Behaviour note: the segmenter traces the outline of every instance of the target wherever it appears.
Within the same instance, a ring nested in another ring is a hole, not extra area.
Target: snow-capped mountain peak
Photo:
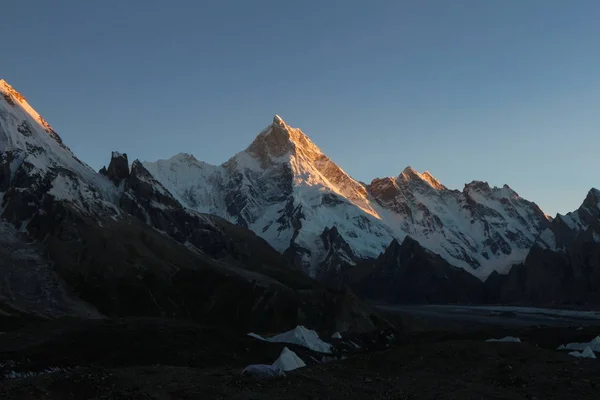
[[[6,102],[13,107],[18,107],[23,112],[27,114],[32,119],[43,127],[43,128],[53,139],[62,144],[62,140],[60,137],[43,117],[40,115],[30,106],[25,97],[4,80],[0,80],[0,90]]]
[[[249,153],[261,162],[261,166],[266,166],[270,163],[280,161],[290,161],[281,157],[299,155],[309,161],[314,161],[324,156],[320,149],[299,129],[288,126],[280,116],[275,115],[271,124],[260,133],[246,150]]]
[[[267,168],[271,163],[283,161],[281,159],[292,152],[295,146],[292,137],[291,130],[279,116],[275,116],[271,125],[270,125],[261,132],[245,151],[259,161],[262,168]]]
[[[352,178],[331,160],[299,129],[289,126],[277,115],[268,127],[262,130],[247,149],[239,153],[220,166],[184,161],[177,157],[143,165],[183,204],[200,212],[209,212],[251,229],[264,238],[277,249],[283,252],[293,247],[299,251],[300,262],[310,268],[326,258],[326,245],[320,237],[328,228],[336,227],[345,241],[349,243],[359,256],[376,257],[392,239],[387,227],[375,221],[381,219],[364,185]],[[342,243],[338,243],[339,248],[348,248]]]
[[[3,79],[0,79],[0,91],[4,94],[11,95],[18,99],[23,100],[24,100],[24,96],[23,96],[12,87],[8,82]]]
[[[592,188],[588,193],[582,205],[582,207],[586,209],[590,214],[597,214],[600,209],[600,190],[596,189],[597,188]]]
[[[113,209],[112,203],[116,197],[116,190],[107,179],[97,174],[92,168],[80,161],[62,141],[60,137],[45,120],[32,108],[24,97],[5,81],[0,81],[0,168],[10,175],[7,180],[0,172],[0,181],[4,182],[0,191],[7,190],[4,199],[5,206],[19,203],[21,189],[36,187],[39,194],[49,195],[59,200],[67,200],[78,206],[84,211],[94,213]],[[27,207],[35,208],[44,198],[27,199]]]
[[[143,165],[183,204],[198,211],[213,213],[251,229],[280,251],[289,253],[313,275],[319,276],[319,265],[333,266],[332,260],[343,260],[350,265],[356,259],[377,257],[395,239],[402,241],[408,235],[452,264],[463,268],[483,279],[494,270],[506,272],[513,263],[521,262],[540,231],[549,221],[535,204],[522,199],[507,186],[492,189],[486,182],[472,182],[462,191],[448,189],[428,172],[420,173],[408,166],[398,177],[376,179],[369,185],[358,182],[330,159],[299,129],[291,127],[280,116],[275,116],[272,123],[259,133],[249,147],[220,166],[213,166],[179,155],[169,159]]]
[[[424,173],[420,173],[414,169],[410,165],[403,170],[403,171],[398,178],[400,180],[408,183],[412,182],[413,183],[419,184],[424,182],[432,188],[436,190],[442,190],[447,188],[438,181],[429,171],[425,171]]]
[[[565,215],[558,214],[556,219],[556,231],[561,230],[568,230],[572,235],[586,230],[590,227],[596,228],[596,229],[600,235],[600,192],[598,189],[592,188],[587,195],[581,206],[576,210]],[[564,236],[564,232],[556,232],[560,238],[560,236]],[[552,244],[550,247],[554,247]]]
[[[258,135],[245,152],[239,153],[224,165],[232,164],[250,167],[247,161],[249,156],[260,164],[260,168],[264,170],[275,165],[285,165],[284,169],[293,175],[293,187],[310,187],[316,190],[334,193],[341,196],[354,203],[364,211],[376,217],[377,213],[371,206],[364,185],[352,178],[321,151],[304,132],[288,125],[276,114],[272,123]]]

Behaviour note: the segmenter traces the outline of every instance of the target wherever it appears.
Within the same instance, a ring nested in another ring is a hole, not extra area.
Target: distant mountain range
[[[77,158],[49,125],[9,84],[0,80],[0,227],[6,251],[0,251],[2,282],[0,289],[0,310],[27,310],[50,316],[66,314],[109,315],[165,314],[217,318],[226,311],[247,315],[245,325],[268,324],[270,314],[289,326],[303,319],[340,330],[340,326],[364,329],[374,323],[368,308],[341,287],[349,286],[362,296],[390,302],[421,302],[600,303],[600,193],[593,188],[578,211],[550,219],[535,203],[524,199],[506,185],[499,189],[474,180],[461,191],[448,189],[428,172],[420,173],[408,167],[396,177],[378,178],[367,185],[352,178],[324,154],[301,130],[289,126],[277,115],[246,149],[219,166],[209,165],[184,152],[164,161],[130,163],[125,154],[113,152],[109,165],[98,173]],[[308,277],[314,278],[334,289],[328,289]],[[334,315],[324,319],[325,309]],[[346,304],[342,311],[333,304]]]

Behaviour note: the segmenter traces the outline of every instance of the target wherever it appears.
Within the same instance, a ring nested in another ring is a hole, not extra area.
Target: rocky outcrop
[[[100,170],[100,173],[108,177],[114,184],[118,186],[121,182],[129,176],[129,168],[127,154],[122,154],[117,152],[113,152],[111,158],[108,169],[104,168]]]
[[[523,303],[545,305],[587,305],[600,303],[600,192],[592,188],[579,209],[566,215],[558,215],[546,230],[542,231],[524,262],[514,267],[507,276],[493,276],[486,283],[491,301],[506,303]]]
[[[349,327],[359,330],[368,330],[376,326],[370,317],[378,318],[359,302],[346,304],[352,309],[336,314],[328,312],[343,299],[340,294],[321,289],[299,272],[287,271],[278,265],[263,265],[255,269],[251,265],[222,258],[218,260],[168,238],[136,219],[120,221],[103,221],[101,227],[82,217],[65,210],[65,218],[47,234],[47,249],[49,258],[66,284],[81,300],[93,305],[105,316],[155,316],[198,320],[207,323],[225,325],[242,330],[280,331],[302,324],[328,330]],[[49,226],[43,221],[40,226]]]
[[[344,279],[341,279],[343,271],[354,266],[360,258],[356,256],[350,246],[339,232],[335,226],[331,228],[327,228],[321,233],[320,238],[323,244],[325,257],[320,263],[319,272],[316,278],[334,287],[340,287]]]
[[[360,295],[373,300],[394,303],[438,304],[450,303],[473,304],[483,302],[483,283],[463,269],[454,267],[449,264],[439,256],[428,251],[412,238],[408,237],[400,244],[397,240],[392,241],[387,250],[373,262],[366,263],[355,268],[349,268],[346,272],[348,284]]]

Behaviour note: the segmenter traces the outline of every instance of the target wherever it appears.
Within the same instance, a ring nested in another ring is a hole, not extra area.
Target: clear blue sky
[[[325,153],[357,179],[370,182],[373,177],[397,175],[407,165],[430,172],[448,186],[461,189],[470,180],[484,180],[495,186],[506,183],[549,213],[566,212],[578,207],[591,186],[600,187],[600,0],[390,1],[321,0],[293,1],[252,0],[144,1],[21,0],[2,2],[0,75],[26,96],[35,108],[53,125],[73,151],[96,169],[107,163],[111,149],[129,153],[131,159],[154,160],[187,151],[205,162],[220,163],[247,146],[278,112],[290,125],[302,128]]]

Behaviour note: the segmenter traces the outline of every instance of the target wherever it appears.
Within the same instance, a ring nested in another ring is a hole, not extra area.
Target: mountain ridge
[[[489,284],[492,301],[507,302],[528,302],[560,305],[567,304],[600,304],[600,191],[592,187],[578,209],[565,215],[558,215],[546,229],[541,232],[523,263],[512,268],[507,276],[495,276]]]
[[[461,191],[448,189],[429,172],[420,173],[408,166],[397,177],[375,178],[368,185],[355,180],[329,158],[299,129],[291,127],[277,114],[272,123],[260,132],[250,145],[220,166],[197,162],[194,172],[188,168],[178,155],[170,159],[143,163],[148,170],[188,207],[204,212],[210,212],[255,231],[281,252],[286,252],[312,276],[323,274],[319,265],[332,257],[321,237],[333,227],[354,252],[354,259],[347,262],[352,265],[364,259],[375,259],[386,249],[393,238],[401,241],[410,236],[452,264],[466,269],[481,279],[485,279],[492,271],[507,272],[511,265],[521,262],[539,233],[550,221],[536,204],[523,199],[507,185],[491,188],[486,182],[472,181]]]
[[[254,233],[213,215],[202,214],[185,207],[136,160],[130,165],[126,154],[113,151],[109,166],[98,172],[79,160],[44,119],[9,85],[2,83],[0,89],[0,274],[0,318],[53,318],[64,316],[91,318],[142,316],[188,319],[225,325],[242,330],[285,330],[303,324],[334,332],[338,330],[370,330],[383,321],[371,309],[347,292],[331,290],[292,267],[287,259]]]
[[[250,305],[266,295],[285,303],[284,307],[254,304],[266,312],[310,312],[312,320],[324,324],[321,311],[340,299],[300,273],[298,268],[327,284],[346,285],[370,297],[403,302],[464,301],[547,303],[558,302],[600,302],[600,191],[592,188],[577,211],[551,219],[534,203],[522,198],[507,185],[492,188],[487,182],[471,181],[461,190],[449,189],[428,172],[420,173],[408,166],[397,176],[375,179],[368,184],[355,180],[329,158],[300,129],[292,128],[277,115],[249,146],[219,166],[207,164],[184,152],[152,164],[135,160],[130,165],[126,154],[112,152],[110,164],[98,173],[77,158],[45,120],[9,84],[0,83],[0,222],[8,252],[0,253],[8,262],[8,270],[1,270],[9,292],[23,294],[9,299],[9,307],[26,304],[54,315],[70,312],[92,315],[146,312],[217,316],[221,307],[231,310],[241,305],[215,293],[234,289],[245,292]],[[218,305],[211,309],[197,299],[193,282],[203,286],[203,295],[219,297]],[[360,330],[370,325],[368,309],[350,299],[347,307],[359,311]],[[42,290],[54,302],[50,311],[30,294]],[[327,305],[316,303],[304,291],[309,288],[327,298]],[[14,272],[23,262],[31,268],[26,275]],[[131,304],[124,300],[130,294],[140,297]],[[11,251],[16,245],[24,248],[28,254]],[[63,290],[61,278],[74,291]],[[348,324],[342,315],[334,324]],[[23,241],[28,235],[34,246]]]

